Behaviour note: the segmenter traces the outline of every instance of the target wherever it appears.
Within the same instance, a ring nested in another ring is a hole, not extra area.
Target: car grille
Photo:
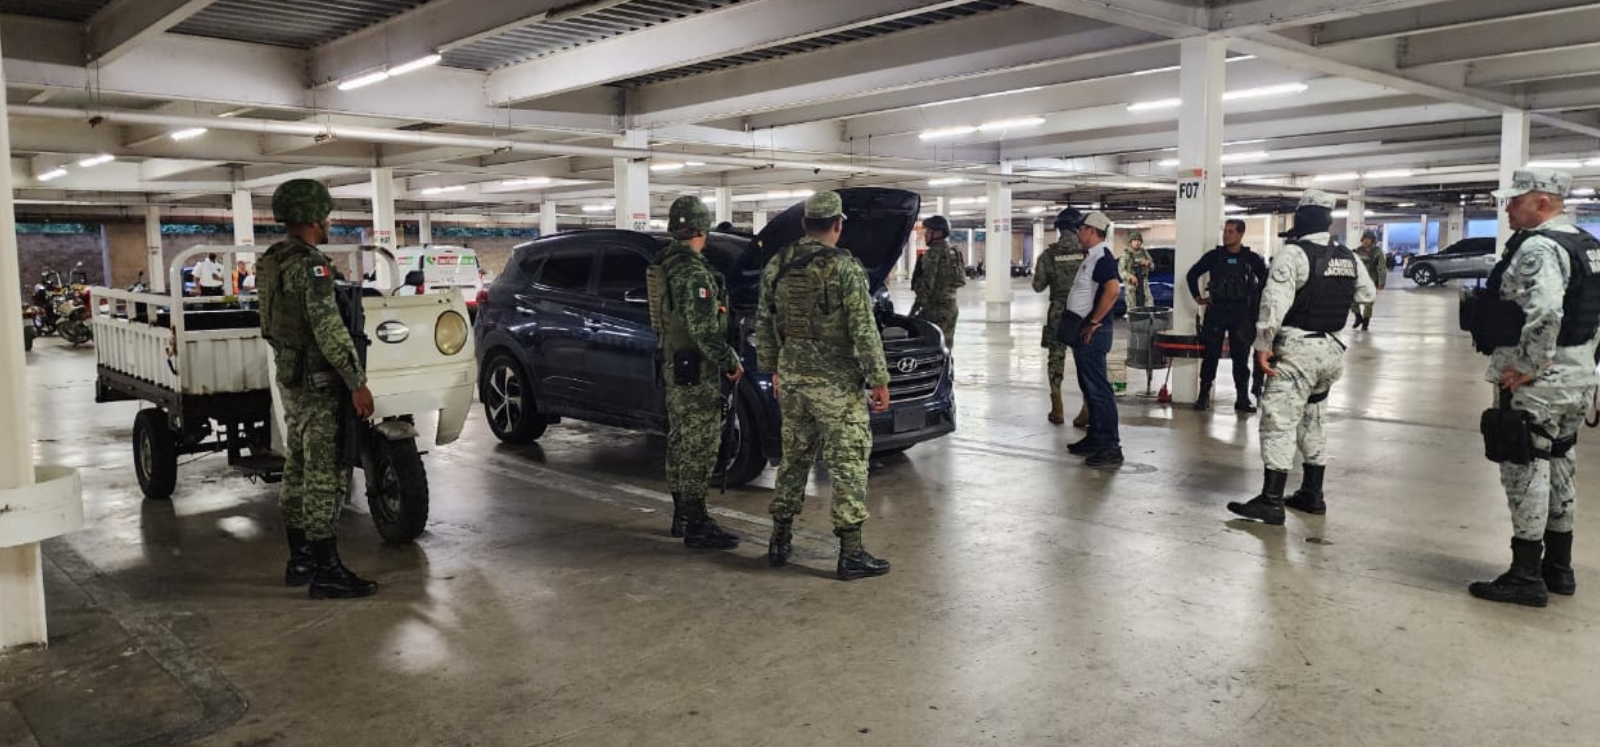
[[[936,352],[896,353],[889,351],[886,358],[890,376],[889,390],[892,404],[923,399],[935,395],[945,366],[944,354]]]

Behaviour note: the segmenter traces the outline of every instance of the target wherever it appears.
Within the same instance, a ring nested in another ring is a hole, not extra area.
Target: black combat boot
[[[1206,411],[1210,410],[1210,395],[1212,386],[1210,382],[1202,382],[1197,400],[1194,404],[1194,410],[1199,411]]]
[[[1325,465],[1303,464],[1303,477],[1301,486],[1294,494],[1285,501],[1287,507],[1300,511],[1316,515],[1324,515],[1326,509],[1323,497],[1323,482],[1325,471]]]
[[[792,549],[792,519],[779,520],[775,519],[768,547],[767,555],[769,566],[774,567],[781,567],[786,565]]]
[[[311,579],[308,593],[311,598],[354,598],[367,596],[377,592],[378,583],[360,578],[343,564],[338,553],[336,538],[331,537],[310,542],[316,569]]]
[[[1541,570],[1548,592],[1563,595],[1574,595],[1576,586],[1574,573],[1571,563],[1572,532],[1561,532],[1547,531],[1544,538],[1545,552]]]
[[[702,508],[698,516],[690,518],[685,528],[683,542],[686,547],[704,549],[732,549],[737,547],[740,542],[739,537],[721,528]]]
[[[689,517],[683,506],[683,499],[679,493],[673,491],[672,498],[674,507],[670,531],[671,536],[677,538],[684,537],[688,523]]]
[[[315,571],[315,563],[310,543],[302,529],[287,527],[286,532],[289,555],[285,570],[285,585],[292,588],[309,584]]]
[[[1227,510],[1244,517],[1258,520],[1270,525],[1282,525],[1285,521],[1284,499],[1283,495],[1289,473],[1266,469],[1264,473],[1264,481],[1261,494],[1246,503],[1231,502],[1227,504]]]
[[[1243,414],[1255,414],[1258,410],[1251,402],[1247,396],[1240,396],[1236,401],[1234,408],[1236,413]]]
[[[886,560],[881,560],[871,555],[862,545],[860,524],[853,527],[842,528],[835,531],[840,538],[840,552],[837,568],[837,578],[846,581],[887,574],[890,570],[890,563]]]
[[[1100,442],[1090,437],[1086,437],[1068,445],[1067,449],[1070,454],[1082,456],[1089,456],[1097,453],[1106,447]]]
[[[1510,569],[1492,582],[1476,582],[1469,585],[1469,593],[1478,598],[1490,601],[1518,604],[1534,607],[1545,607],[1548,602],[1547,588],[1540,569],[1543,546],[1542,541],[1513,538],[1512,543],[1513,560]]]

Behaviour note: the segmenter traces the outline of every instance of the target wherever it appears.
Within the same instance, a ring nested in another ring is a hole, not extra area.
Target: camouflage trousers
[[[1542,541],[1546,531],[1573,532],[1576,499],[1574,447],[1558,458],[1535,459],[1526,465],[1504,463],[1500,464],[1501,481],[1507,495],[1515,538]],[[1579,392],[1551,387],[1523,386],[1512,395],[1511,407],[1531,413],[1535,425],[1545,433],[1534,432],[1533,443],[1535,450],[1549,451],[1552,441],[1547,435],[1560,439],[1575,436],[1583,423],[1586,405],[1594,393],[1587,388]]]
[[[722,400],[718,382],[713,377],[692,385],[672,384],[670,369],[666,374],[666,401],[669,424],[666,469],[670,491],[679,496],[684,508],[696,515],[704,510],[710,477],[715,470],[722,430],[721,415]]]
[[[953,347],[953,338],[959,313],[959,307],[953,303],[947,304],[939,303],[937,304],[927,304],[922,307],[918,316],[940,328],[944,335],[946,347]]]
[[[1267,469],[1287,473],[1294,467],[1297,445],[1304,463],[1314,465],[1325,464],[1325,438],[1323,432],[1323,418],[1327,396],[1332,386],[1342,376],[1344,349],[1332,336],[1308,337],[1303,330],[1287,329],[1281,332],[1275,350],[1277,375],[1267,379],[1261,402],[1260,441],[1263,460]]]
[[[1059,390],[1064,380],[1065,362],[1070,349],[1056,340],[1056,329],[1061,317],[1065,313],[1066,305],[1065,299],[1051,301],[1042,329],[1041,347],[1048,349],[1047,366],[1048,381],[1052,391]]]
[[[1355,303],[1352,308],[1352,312],[1356,315],[1365,319],[1371,319],[1375,307],[1375,303]]]
[[[872,443],[869,420],[861,387],[794,381],[780,375],[782,458],[776,474],[775,493],[769,509],[775,520],[788,520],[799,514],[803,507],[807,480],[819,450],[831,476],[833,490],[832,521],[836,531],[862,524],[869,516],[867,505],[868,464]]]
[[[349,467],[341,463],[338,453],[338,421],[344,395],[321,392],[309,389],[284,387],[281,391],[286,424],[285,443],[286,451],[283,478],[280,488],[280,508],[287,527],[302,529],[311,540],[326,539],[335,536],[335,524],[349,491]]]

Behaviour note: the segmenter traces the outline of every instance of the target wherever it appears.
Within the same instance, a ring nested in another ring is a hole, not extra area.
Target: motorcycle
[[[52,270],[42,271],[40,283],[35,286],[32,317],[36,336],[59,335],[75,347],[84,344],[92,339],[91,313],[86,273],[83,269],[83,264],[79,261],[70,274],[71,285],[62,285],[59,272]]]
[[[31,352],[34,341],[37,335],[34,325],[33,317],[35,312],[35,307],[30,304],[22,304],[22,316],[24,343],[24,352]]]

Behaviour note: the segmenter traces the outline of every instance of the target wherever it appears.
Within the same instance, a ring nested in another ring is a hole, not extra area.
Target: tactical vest
[[[670,292],[670,276],[687,262],[699,261],[699,257],[690,250],[674,249],[659,255],[647,275],[647,292],[651,297],[652,326],[658,333],[661,349],[669,356],[679,351],[694,349],[698,346],[690,334],[682,313],[677,310]],[[719,305],[723,305],[723,290],[716,272],[711,272],[713,283],[710,289],[717,297]]]
[[[1351,250],[1341,245],[1322,246],[1304,241],[1291,242],[1304,251],[1310,263],[1311,271],[1306,283],[1297,291],[1295,299],[1282,325],[1312,332],[1332,333],[1342,330],[1346,325],[1355,294],[1359,272],[1355,255]]]
[[[680,251],[670,248],[656,255],[647,269],[646,287],[651,328],[660,335],[667,327],[667,315],[672,309],[672,304],[668,290],[668,278],[671,271],[680,260],[689,258]]]
[[[1237,254],[1228,253],[1224,248],[1220,253],[1220,260],[1213,263],[1209,271],[1209,292],[1212,303],[1219,306],[1241,306],[1250,304],[1254,293],[1254,277],[1246,253],[1249,249],[1243,249]]]
[[[1504,276],[1522,245],[1532,236],[1542,236],[1554,242],[1569,255],[1569,280],[1564,293],[1562,320],[1557,339],[1557,346],[1566,347],[1587,343],[1600,329],[1600,240],[1581,229],[1575,233],[1552,231],[1520,231],[1508,242],[1505,256],[1496,264],[1482,293],[1471,300],[1463,300],[1463,325],[1472,333],[1475,349],[1487,355],[1499,347],[1509,347],[1519,345],[1526,316],[1519,305],[1500,296]]]
[[[283,287],[282,274],[286,266],[297,264],[295,260],[312,255],[316,250],[302,242],[292,240],[278,244],[262,255],[256,264],[259,313],[262,337],[275,345],[293,349],[302,349],[312,346],[311,331],[302,309],[287,308],[280,303],[280,293]]]
[[[822,332],[828,319],[843,309],[843,296],[835,297],[831,281],[835,262],[852,256],[847,250],[835,247],[824,247],[809,252],[789,261],[780,267],[772,282],[770,293],[774,301],[770,310],[778,316],[779,330],[784,340],[803,339],[822,339]]]

